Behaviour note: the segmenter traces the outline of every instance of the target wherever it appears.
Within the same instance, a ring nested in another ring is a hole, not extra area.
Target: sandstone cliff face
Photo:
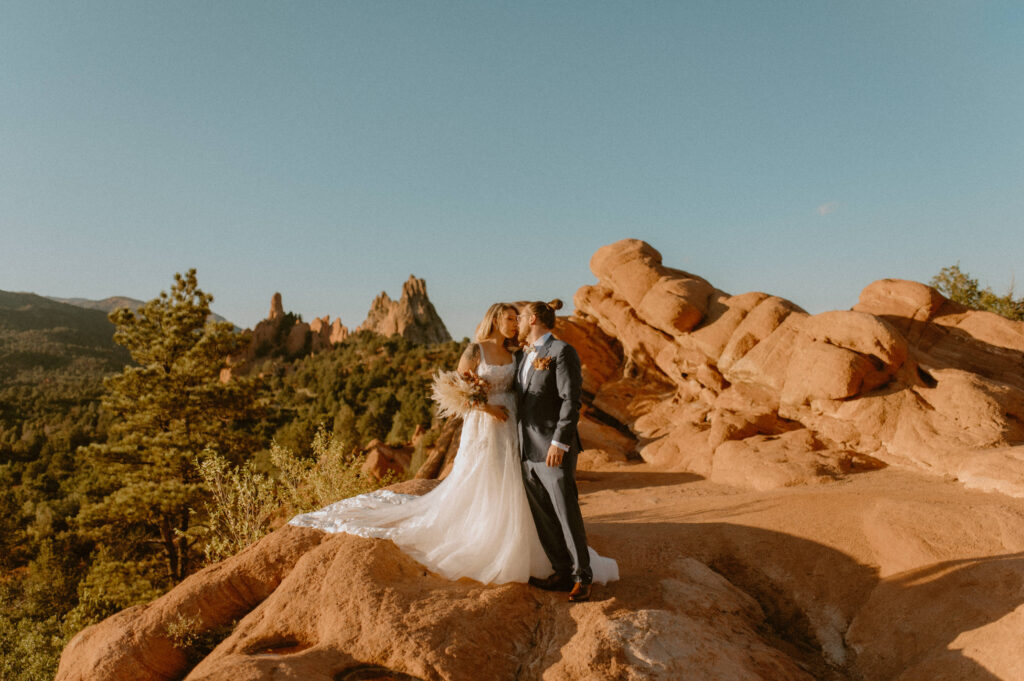
[[[1024,469],[1020,447],[1024,442],[1024,325],[984,312],[969,311],[947,300],[930,287],[908,281],[884,280],[867,286],[854,309],[809,315],[791,302],[759,292],[730,296],[697,277],[662,265],[660,253],[642,241],[624,240],[597,250],[590,263],[599,283],[579,289],[575,298],[578,315],[561,323],[566,330],[588,323],[587,345],[616,344],[623,351],[620,366],[611,369],[609,358],[582,348],[583,364],[597,367],[592,405],[629,429],[644,460],[669,468],[687,470],[726,483],[763,489],[829,479],[886,465],[900,465],[956,477],[966,484],[1024,495]],[[619,383],[643,375],[639,392],[627,392]]]
[[[451,337],[427,295],[425,280],[411,276],[403,285],[401,297],[397,302],[392,300],[385,291],[378,295],[372,303],[366,319],[355,331],[370,330],[385,336],[400,335],[412,342],[426,344],[450,341]]]

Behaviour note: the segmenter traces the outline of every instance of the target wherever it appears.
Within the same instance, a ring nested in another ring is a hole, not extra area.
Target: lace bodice
[[[515,362],[495,365],[490,364],[481,356],[477,370],[478,375],[487,381],[492,387],[491,397],[503,393],[510,393],[512,389]]]

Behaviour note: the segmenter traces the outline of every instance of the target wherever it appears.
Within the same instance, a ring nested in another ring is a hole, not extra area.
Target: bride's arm
[[[480,358],[480,348],[479,344],[471,342],[467,347],[461,357],[458,364],[457,370],[460,374],[468,372],[476,374]]]

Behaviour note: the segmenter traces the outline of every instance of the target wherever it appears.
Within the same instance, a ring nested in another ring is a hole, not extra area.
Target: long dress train
[[[507,407],[511,417],[504,423],[477,409],[465,417],[458,451],[450,474],[431,491],[423,496],[399,494],[383,489],[336,502],[321,509],[294,517],[289,524],[390,540],[431,571],[452,580],[467,576],[482,583],[526,582],[530,576],[546,577],[553,571],[541,545],[523,487],[512,384],[513,364],[491,365],[482,360],[477,372],[492,385],[489,402]],[[590,550],[594,580],[600,584],[618,579],[617,562]]]

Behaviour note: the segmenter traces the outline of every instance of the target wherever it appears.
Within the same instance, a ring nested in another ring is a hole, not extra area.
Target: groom
[[[555,310],[562,306],[559,300],[549,304],[540,302],[526,303],[519,312],[520,338],[526,337],[526,345],[516,356],[515,384],[517,393],[523,481],[540,540],[555,572],[545,579],[530,577],[530,584],[547,590],[568,591],[570,601],[587,601],[591,593],[592,574],[587,541],[579,504],[575,476],[576,461],[581,447],[577,431],[582,385],[580,361],[576,352],[570,345],[553,337],[551,331],[555,324]]]

